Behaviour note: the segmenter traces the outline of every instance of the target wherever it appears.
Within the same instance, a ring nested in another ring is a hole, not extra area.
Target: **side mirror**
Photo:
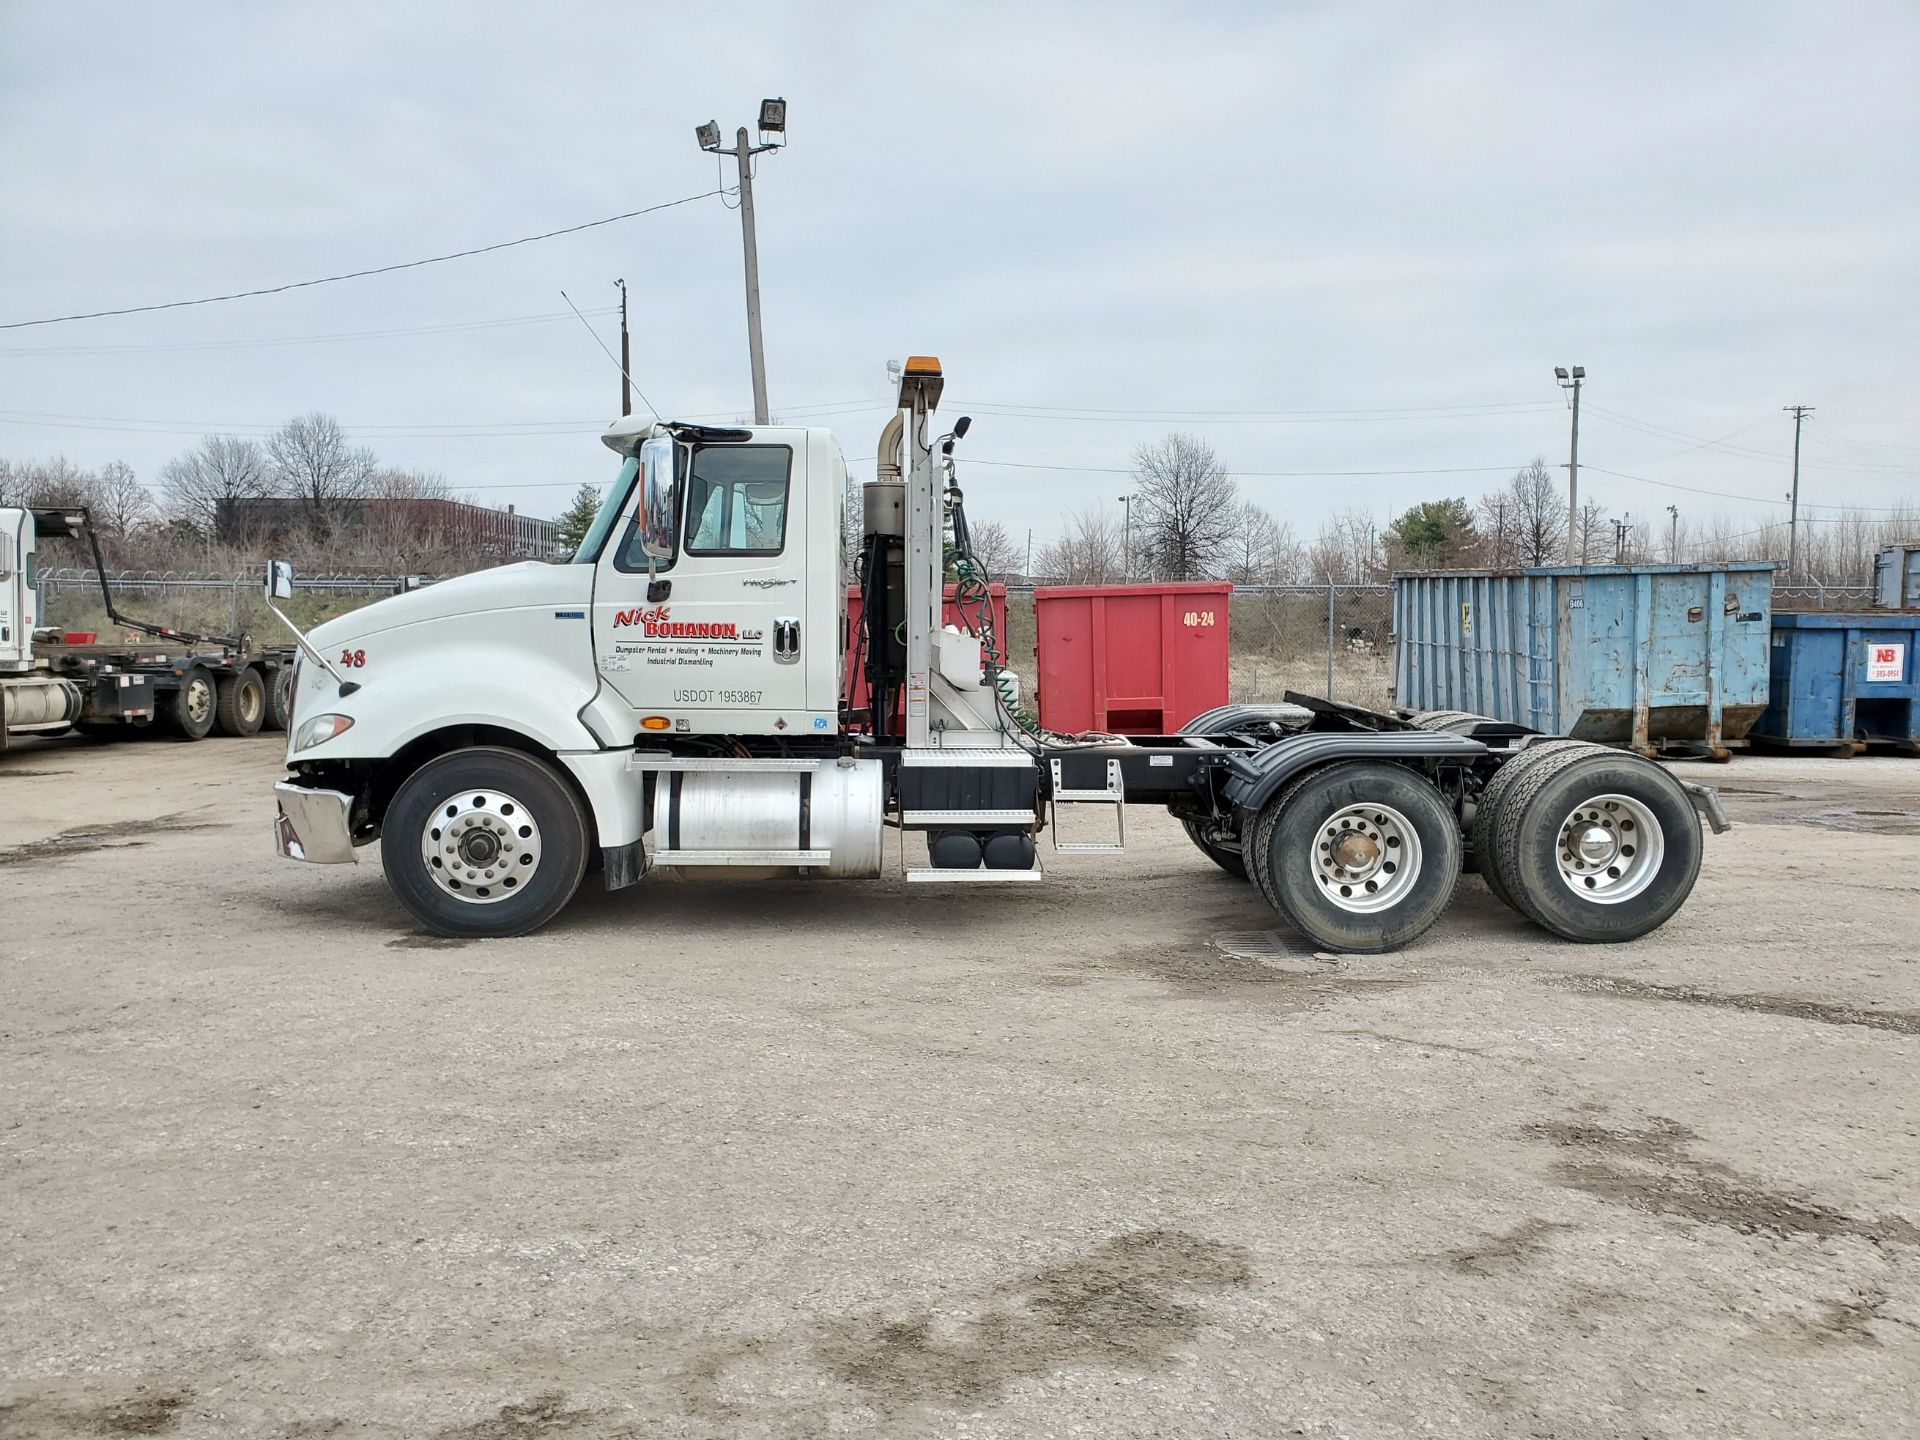
[[[289,561],[268,561],[264,590],[267,601],[292,599],[294,591],[294,569]]]
[[[643,553],[651,559],[668,559],[673,557],[677,518],[678,459],[680,447],[671,436],[655,436],[643,442],[640,452],[639,490],[641,497],[639,532]]]

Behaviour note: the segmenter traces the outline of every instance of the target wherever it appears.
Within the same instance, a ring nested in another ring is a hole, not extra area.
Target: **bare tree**
[[[1543,457],[1537,457],[1515,475],[1495,499],[1496,524],[1500,529],[1495,547],[1499,554],[1494,565],[1537,566],[1556,563],[1564,556],[1567,516],[1567,507],[1557,482]],[[1483,499],[1480,511],[1484,519],[1489,505]]]
[[[1004,581],[1018,569],[1023,557],[1006,526],[999,521],[988,521],[982,524],[969,526],[969,535],[974,556],[993,579]]]
[[[167,515],[186,522],[206,536],[215,535],[225,517],[231,526],[231,502],[265,496],[269,485],[265,456],[257,441],[229,435],[208,435],[191,451],[168,461],[159,474]]]
[[[1036,559],[1036,569],[1053,582],[1074,584],[1106,584],[1121,579],[1122,540],[1120,523],[1107,507],[1088,506],[1067,516],[1062,537],[1044,547]]]
[[[1289,529],[1256,503],[1247,500],[1238,507],[1235,531],[1230,540],[1225,557],[1225,577],[1235,584],[1275,584],[1290,580],[1296,565],[1298,548]]]
[[[14,503],[30,506],[55,507],[94,507],[98,502],[99,478],[94,473],[82,470],[62,455],[48,461],[27,461],[12,467],[13,477]]]
[[[1319,534],[1308,555],[1311,580],[1323,584],[1344,584],[1367,583],[1381,578],[1383,568],[1378,522],[1364,507],[1354,506],[1324,521]]]
[[[348,506],[367,495],[377,464],[371,449],[351,446],[337,420],[323,413],[315,412],[293,419],[267,439],[266,448],[268,473],[278,494],[299,502],[311,529],[321,536],[331,532]]]
[[[1577,563],[1586,564],[1603,563],[1611,559],[1613,551],[1613,530],[1607,518],[1604,506],[1594,499],[1582,502],[1577,529]]]
[[[1199,579],[1217,573],[1229,553],[1239,518],[1237,486],[1205,440],[1188,434],[1172,433],[1158,443],[1141,444],[1134,452],[1134,550],[1154,575],[1171,580]]]
[[[97,476],[91,516],[103,536],[114,541],[123,541],[152,520],[155,514],[155,504],[151,494],[125,462],[116,460],[104,466]]]

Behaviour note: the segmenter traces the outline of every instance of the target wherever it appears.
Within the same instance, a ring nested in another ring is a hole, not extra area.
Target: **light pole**
[[[762,100],[758,121],[760,144],[750,143],[747,128],[738,128],[735,147],[724,151],[721,147],[721,130],[713,120],[695,128],[701,149],[734,157],[737,166],[742,224],[750,356],[756,424],[763,425],[770,423],[762,344],[757,249],[752,190],[752,157],[785,146],[786,102],[781,97]],[[767,135],[779,137],[769,142]]]
[[[620,364],[622,380],[621,416],[631,415],[630,353],[628,321],[627,288],[623,278],[615,281],[620,293],[620,335],[621,341]]]
[[[1570,457],[1567,467],[1569,474],[1569,506],[1567,560],[1569,564],[1577,563],[1576,538],[1580,514],[1578,504],[1578,462],[1577,458],[1580,394],[1585,375],[1584,367],[1576,365],[1569,368],[1555,367],[1555,376],[1562,388],[1571,390],[1571,424]]]
[[[1787,571],[1787,582],[1791,584],[1795,571],[1797,556],[1797,519],[1802,425],[1805,415],[1813,412],[1814,406],[1794,405],[1781,408],[1795,416],[1792,485],[1790,497],[1789,552]]]
[[[1677,505],[1671,504],[1666,507],[1670,517],[1670,529],[1668,562],[1671,564],[1678,563],[1678,514]]]
[[[1131,494],[1118,497],[1123,506],[1123,549],[1122,584],[1130,583],[1130,507],[1132,498]]]

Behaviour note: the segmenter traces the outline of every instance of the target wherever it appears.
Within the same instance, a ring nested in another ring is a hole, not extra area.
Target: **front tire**
[[[414,772],[400,787],[384,816],[381,847],[383,865],[393,893],[420,924],[434,934],[458,938],[501,938],[526,934],[551,921],[576,893],[586,869],[591,834],[585,807],[569,784],[548,765],[521,752],[499,747],[478,747],[443,755]]]
[[[1301,933],[1327,949],[1373,954],[1398,948],[1428,930],[1447,909],[1460,876],[1462,841],[1454,812],[1440,791],[1423,776],[1399,765],[1349,761],[1307,774],[1269,802],[1256,821],[1249,870],[1263,896]]]
[[[1492,820],[1490,867],[1517,910],[1561,938],[1584,943],[1613,943],[1637,939],[1664,924],[1686,900],[1697,878],[1704,848],[1699,821],[1680,783],[1654,762],[1609,750],[1569,749],[1537,757],[1500,801]]]
[[[205,666],[193,665],[181,677],[179,687],[171,694],[163,708],[167,727],[181,737],[192,740],[204,739],[211,731],[216,723],[218,703],[218,686],[212,671]]]

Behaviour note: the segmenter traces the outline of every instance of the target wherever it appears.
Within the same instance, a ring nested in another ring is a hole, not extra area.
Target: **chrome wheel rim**
[[[1315,833],[1312,866],[1321,894],[1334,906],[1353,913],[1378,913],[1402,902],[1417,882],[1422,866],[1422,851],[1417,832],[1401,811],[1379,804],[1354,804],[1335,811],[1322,820]]]
[[[542,853],[540,829],[523,803],[507,793],[489,790],[464,791],[442,802],[424,822],[420,846],[424,867],[439,889],[466,904],[499,904],[522,891],[538,871]]]
[[[1664,833],[1656,817],[1643,803],[1625,795],[1610,793],[1587,798],[1565,815],[1556,833],[1556,862],[1562,882],[1579,897],[1598,904],[1618,904],[1641,894],[1660,871],[1664,855]]]

